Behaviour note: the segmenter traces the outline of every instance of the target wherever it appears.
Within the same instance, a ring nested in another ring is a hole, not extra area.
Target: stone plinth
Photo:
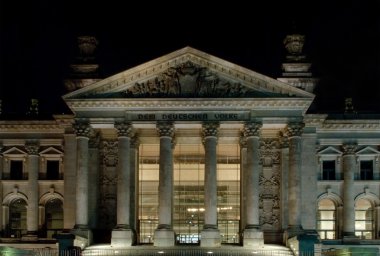
[[[154,246],[161,247],[170,247],[175,245],[175,234],[173,230],[157,229],[154,234]]]
[[[259,248],[263,246],[264,246],[264,236],[262,231],[254,229],[245,229],[243,235],[243,247],[246,247]]]
[[[220,247],[221,245],[220,231],[217,229],[205,229],[201,231],[201,247]]]
[[[112,233],[111,246],[116,247],[129,247],[133,245],[135,240],[135,235],[133,231],[131,230],[113,230]]]

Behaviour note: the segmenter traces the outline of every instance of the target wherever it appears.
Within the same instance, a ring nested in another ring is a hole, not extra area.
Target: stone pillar
[[[173,217],[173,165],[172,144],[174,133],[174,125],[170,122],[157,122],[157,130],[160,137],[160,148],[159,171],[159,207],[158,211],[159,219],[159,223],[154,235],[154,245],[163,247],[174,246],[175,242],[175,236],[172,225]]]
[[[264,237],[260,227],[259,212],[259,194],[260,162],[260,153],[259,149],[260,143],[259,139],[260,135],[261,123],[251,122],[247,122],[244,127],[244,137],[246,138],[247,152],[247,162],[244,171],[243,177],[245,185],[244,189],[245,205],[245,209],[246,223],[243,236],[243,247],[255,247],[264,245]]]
[[[91,128],[89,123],[83,122],[77,122],[73,125],[76,133],[77,154],[76,161],[77,159],[76,171],[77,169],[76,181],[76,220],[73,232],[77,236],[82,238],[81,243],[84,247],[90,244],[92,239],[92,234],[89,229],[89,189],[88,185],[89,177],[89,138],[91,134]]]
[[[3,158],[2,149],[3,147],[0,143],[0,180],[2,180],[3,166]],[[3,234],[4,227],[3,216],[3,211],[4,210],[0,209],[0,238],[2,233]],[[3,187],[1,181],[0,184],[0,205],[3,205]]]
[[[217,154],[216,150],[219,126],[219,123],[215,122],[207,122],[203,123],[202,130],[202,134],[205,151],[205,162],[204,195],[205,206],[204,221],[204,226],[201,232],[201,247],[220,247],[221,243],[220,234],[217,224]]]
[[[303,131],[304,123],[289,123],[287,127],[287,132],[289,144],[289,162],[288,185],[288,223],[287,238],[297,235],[302,233],[301,218],[302,205],[301,196],[301,165],[302,141],[301,136]]]
[[[27,219],[27,236],[22,238],[28,240],[33,240],[37,241],[38,228],[39,218],[39,189],[38,185],[39,163],[39,154],[38,156],[39,148],[37,142],[28,142],[25,146],[28,153],[28,160],[27,164],[28,170],[28,196]]]
[[[117,181],[117,225],[112,232],[111,246],[124,247],[132,246],[135,239],[134,233],[130,225],[130,219],[131,207],[130,203],[131,195],[131,184],[133,183],[131,180],[130,149],[130,142],[133,131],[133,126],[129,123],[123,122],[119,122],[115,124],[118,134],[118,152]]]
[[[375,209],[375,219],[374,217],[375,223],[375,232],[374,239],[379,239],[380,225],[380,206],[376,206]]]
[[[130,145],[130,155],[131,181],[130,188],[131,186],[131,191],[130,208],[131,206],[130,223],[131,229],[137,231],[138,229],[138,223],[139,203],[138,205],[139,199],[139,144],[139,140],[136,134],[135,136],[131,138]],[[136,235],[136,241],[134,242],[139,243],[138,238]]]
[[[356,166],[356,162],[355,153],[357,146],[353,144],[346,144],[342,146],[343,150],[343,170],[344,174],[343,195],[343,239],[347,238],[348,239],[355,238],[355,202],[354,181],[354,177]]]
[[[88,183],[89,191],[89,229],[93,229],[97,228],[98,224],[99,200],[99,164],[100,166],[99,159],[99,150],[100,138],[99,134],[94,134],[90,137],[89,144],[89,179]]]
[[[76,206],[76,165],[77,151],[76,136],[71,132],[64,134],[64,160],[63,158],[64,164],[64,200],[63,205],[64,213],[64,230],[67,231],[71,230],[75,226]]]
[[[246,185],[244,177],[245,169],[246,171],[247,157],[247,147],[246,140],[244,136],[244,135],[243,131],[239,141],[240,145],[240,195],[240,220],[239,227],[240,239],[242,242],[243,238],[243,232],[246,224],[245,203],[246,199],[245,195],[245,191],[244,189]]]

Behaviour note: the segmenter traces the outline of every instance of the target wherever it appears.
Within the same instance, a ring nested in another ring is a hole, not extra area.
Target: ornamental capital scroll
[[[344,144],[343,146],[342,144],[343,154],[344,155],[354,155],[358,147],[356,144]]]
[[[28,142],[25,144],[25,148],[29,155],[38,155],[39,151],[39,147],[38,143],[33,141],[34,142]]]
[[[202,137],[203,139],[207,137],[218,137],[220,124],[217,122],[204,122],[202,125]]]
[[[261,123],[257,122],[246,122],[244,125],[243,131],[243,135],[246,137],[258,137],[260,136],[260,132],[262,125]]]
[[[85,137],[89,138],[91,134],[91,129],[92,131],[90,124],[87,122],[80,121],[76,121],[73,125],[73,128],[75,132],[78,137]]]
[[[290,137],[300,137],[302,135],[305,124],[300,122],[295,122],[297,123],[289,123],[286,128],[286,132],[289,138]]]
[[[173,138],[174,136],[174,126],[173,122],[169,122],[163,121],[165,122],[157,122],[156,127],[157,127],[157,131],[160,137],[169,137]]]
[[[118,137],[132,137],[133,135],[133,128],[131,123],[127,122],[116,122],[114,126],[117,129]]]

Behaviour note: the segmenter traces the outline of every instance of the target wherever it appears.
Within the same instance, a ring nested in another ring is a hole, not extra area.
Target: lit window
[[[319,235],[320,235],[321,239],[335,239],[336,233],[336,209],[335,205],[333,201],[329,199],[323,199],[319,201],[318,206],[317,227]]]
[[[360,237],[362,239],[372,239],[373,237],[373,228],[374,224],[373,217],[373,209],[371,204],[368,200],[364,199],[360,199],[356,202],[355,207],[355,235]]]

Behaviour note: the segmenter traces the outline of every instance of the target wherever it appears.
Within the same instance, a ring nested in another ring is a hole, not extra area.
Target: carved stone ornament
[[[260,142],[260,157],[261,161],[264,166],[269,166],[273,164],[277,164],[280,163],[280,152],[278,151],[279,147],[279,143],[277,140],[271,139],[262,139]]]
[[[89,135],[89,147],[92,148],[98,148],[100,143],[100,133],[98,132],[96,132],[93,130],[92,129]]]
[[[157,126],[157,131],[160,137],[169,137],[173,138],[174,134],[174,126],[173,122],[157,122],[156,128]]]
[[[80,52],[80,53],[83,57],[88,56],[92,56],[98,44],[98,42],[96,38],[92,36],[79,36],[78,39],[78,45]]]
[[[73,128],[77,136],[82,137],[90,137],[91,133],[91,127],[89,123],[87,122],[81,122],[77,121],[73,124]]]
[[[132,137],[133,135],[133,128],[131,123],[127,122],[119,122],[115,123],[115,128],[117,129],[118,137]]]
[[[293,137],[298,136],[298,137],[302,135],[305,124],[300,122],[296,122],[298,123],[289,123],[286,129],[286,130],[288,137]]]
[[[342,145],[343,150],[343,154],[346,155],[354,155],[358,147],[356,144],[346,144]]]
[[[245,135],[244,137],[244,132],[241,132],[241,136],[239,138],[239,143],[241,148],[246,148],[247,146],[247,141]]]
[[[262,126],[262,124],[257,122],[247,122],[244,124],[243,133],[245,137],[249,137],[253,136],[258,137],[260,136],[260,130]]]
[[[219,130],[220,124],[217,122],[204,122],[202,125],[202,138],[211,137],[218,137]]]
[[[37,142],[27,142],[25,146],[25,148],[29,155],[38,155],[39,151],[39,146]]]
[[[127,89],[124,93],[126,97],[207,97],[248,97],[257,95],[259,92],[249,89],[245,86],[239,83],[221,78],[216,73],[211,71],[207,68],[194,64],[193,62],[188,61],[175,67],[171,67],[157,76],[149,80],[142,82],[138,82],[132,87]]]
[[[102,148],[103,162],[105,166],[110,166],[114,167],[117,166],[118,160],[118,141],[114,140],[105,140],[104,142],[103,140]]]
[[[131,148],[135,148],[137,149],[139,147],[140,143],[140,141],[137,135],[135,133],[134,135],[131,139],[130,142],[130,146]]]
[[[284,40],[283,42],[285,47],[289,54],[294,55],[298,55],[302,54],[303,47],[305,39],[305,36],[303,35],[297,34],[293,34],[291,35],[287,35]]]

